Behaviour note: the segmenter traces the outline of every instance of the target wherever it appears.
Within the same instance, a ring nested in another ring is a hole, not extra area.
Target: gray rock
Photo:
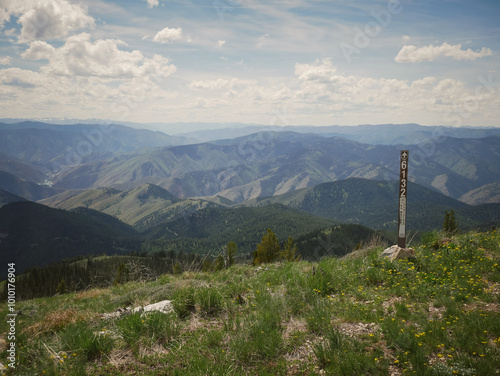
[[[390,247],[385,249],[380,255],[380,257],[386,257],[393,261],[396,259],[412,259],[416,257],[414,249],[410,248],[402,248],[397,245],[394,245]]]

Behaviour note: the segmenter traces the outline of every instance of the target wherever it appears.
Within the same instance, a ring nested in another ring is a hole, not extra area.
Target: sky
[[[270,125],[341,125],[407,123],[452,126],[500,126],[500,0],[205,0],[201,1],[181,0],[0,0],[0,118],[34,118],[110,119],[119,122],[159,123],[204,122],[216,123],[237,122]]]

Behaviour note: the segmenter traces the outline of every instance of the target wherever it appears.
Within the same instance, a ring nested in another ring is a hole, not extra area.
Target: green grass
[[[447,243],[440,245],[441,234],[435,233],[424,235],[422,244],[416,247],[416,259],[391,262],[378,256],[383,248],[358,251],[345,258],[326,258],[317,263],[304,262],[269,264],[263,270],[240,264],[213,274],[185,272],[178,276],[166,275],[147,283],[130,283],[109,288],[18,302],[15,307],[24,311],[18,318],[16,343],[18,362],[15,372],[7,371],[7,375],[134,375],[388,375],[494,375],[500,373],[500,234],[494,232],[457,235]],[[164,300],[173,299],[174,311],[170,314],[129,315],[116,319],[101,320],[100,314],[125,306],[137,306]],[[4,319],[0,324],[0,332],[5,334],[8,328]],[[5,316],[8,307],[3,302],[0,306],[0,315]],[[2,352],[0,361],[5,365],[7,353]]]

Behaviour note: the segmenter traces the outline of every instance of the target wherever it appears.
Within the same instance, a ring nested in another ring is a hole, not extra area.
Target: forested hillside
[[[134,229],[115,218],[91,209],[79,208],[72,212],[52,208],[32,202],[25,201],[11,203],[0,208],[0,231],[4,236],[0,244],[0,255],[3,260],[16,263],[19,274],[26,268],[44,265],[67,258],[92,254],[100,254],[127,253],[131,251],[140,251],[141,241]],[[5,277],[5,269],[0,274],[1,278]]]

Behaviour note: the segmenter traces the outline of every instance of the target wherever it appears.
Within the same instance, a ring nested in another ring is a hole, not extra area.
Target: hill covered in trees
[[[265,206],[276,203],[342,222],[362,224],[371,228],[390,230],[396,228],[398,197],[398,181],[380,181],[354,178],[322,184],[316,186],[297,190],[281,195],[251,200],[245,204],[252,206]],[[407,228],[417,231],[429,231],[441,227],[445,210],[454,209],[462,229],[471,229],[479,227],[489,228],[500,223],[500,204],[486,204],[475,206],[471,206],[435,191],[410,182],[408,187]]]
[[[43,266],[55,261],[83,255],[107,253],[126,253],[140,250],[141,242],[137,233],[133,228],[113,217],[91,209],[79,208],[71,212],[59,209],[55,209],[29,201],[11,203],[0,208],[0,231],[3,235],[0,245],[0,255],[3,261],[16,263],[18,272],[22,272],[26,268],[37,266]],[[0,274],[4,278],[5,269]]]

